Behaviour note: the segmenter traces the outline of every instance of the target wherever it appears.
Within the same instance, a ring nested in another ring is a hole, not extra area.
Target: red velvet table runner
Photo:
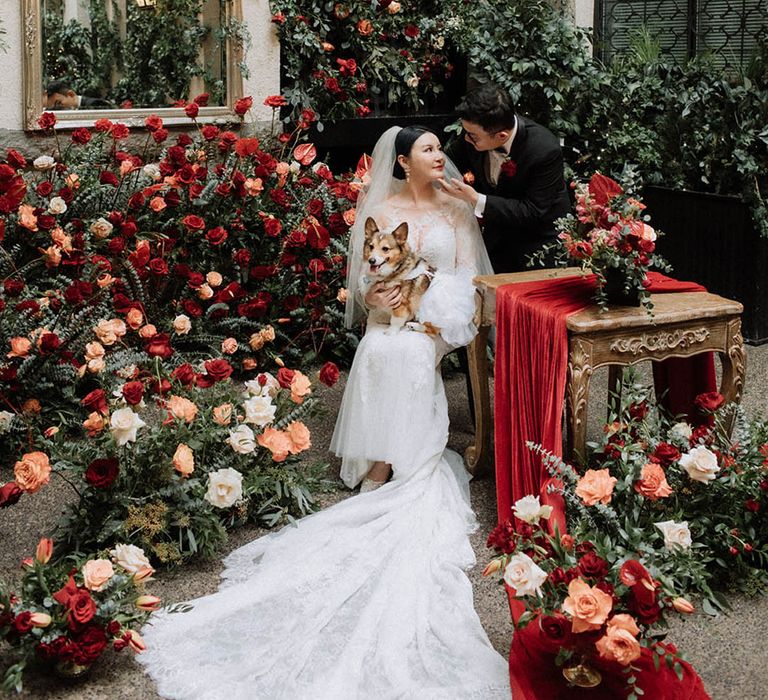
[[[537,443],[558,456],[562,456],[562,413],[566,386],[568,357],[567,317],[593,304],[594,276],[589,275],[504,285],[496,291],[496,316],[497,338],[495,365],[495,458],[498,518],[501,523],[512,517],[511,506],[517,500],[527,495],[540,495],[542,503],[553,505],[554,511],[549,523],[565,532],[565,517],[563,501],[559,495],[546,493],[550,478],[537,455],[526,448],[526,441]],[[691,357],[654,363],[654,376],[657,395],[667,394],[666,404],[673,414],[693,412],[693,399],[700,393],[717,390],[713,353],[704,353]],[[707,291],[696,283],[678,281],[657,273],[649,273],[650,293]]]

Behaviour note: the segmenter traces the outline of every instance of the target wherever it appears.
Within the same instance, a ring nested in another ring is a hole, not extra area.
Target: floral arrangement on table
[[[51,424],[79,424],[78,403],[105,375],[159,357],[171,367],[225,354],[239,373],[250,377],[261,362],[258,331],[270,323],[276,336],[265,353],[296,363],[314,361],[322,353],[343,360],[357,339],[343,328],[343,283],[347,233],[353,218],[357,190],[350,175],[339,179],[317,159],[313,145],[296,142],[313,118],[269,144],[196,121],[199,102],[193,101],[185,109],[196,134],[181,133],[172,139],[158,116],[145,119],[146,139],[137,151],[126,146],[130,131],[126,125],[100,118],[92,129],[78,128],[67,138],[55,129],[56,115],[44,112],[39,125],[56,139],[53,153],[30,161],[12,148],[0,160],[0,336],[4,344],[0,358],[0,427],[5,433],[3,458],[14,456],[30,432]],[[244,97],[234,109],[244,119],[253,102]]]
[[[629,305],[642,305],[650,311],[652,306],[647,288],[647,273],[652,267],[666,272],[671,270],[669,264],[655,252],[657,239],[662,233],[653,229],[648,223],[649,217],[643,214],[645,206],[637,197],[629,194],[614,180],[596,172],[587,183],[577,182],[571,183],[575,193],[575,213],[558,220],[558,240],[546,246],[533,259],[543,261],[546,254],[554,252],[557,262],[562,265],[574,263],[597,276],[595,300],[602,309],[607,309],[608,302]]]
[[[119,544],[109,552],[109,558],[81,557],[52,560],[53,542],[49,539],[41,539],[33,557],[22,561],[23,573],[18,595],[0,581],[0,634],[8,648],[3,660],[4,673],[0,687],[6,692],[21,692],[24,670],[34,660],[52,665],[60,675],[71,677],[84,673],[110,646],[117,651],[129,648],[138,654],[146,648],[136,628],[141,627],[161,603],[160,598],[144,593],[144,583],[152,578],[154,571],[141,549],[131,545]]]
[[[287,85],[283,92],[294,119],[307,107],[320,114],[323,120],[367,116],[379,100],[385,108],[398,106],[417,111],[425,102],[440,94],[455,70],[451,56],[454,51],[450,37],[457,31],[460,20],[444,3],[431,1],[416,4],[391,0],[351,0],[336,2],[321,2],[317,0],[271,0],[272,18],[280,39],[282,64]]]
[[[636,700],[643,691],[636,686],[638,668],[632,664],[641,657],[643,647],[654,655],[657,667],[662,662],[675,669],[680,677],[682,673],[676,649],[657,640],[659,630],[669,612],[692,613],[694,606],[681,596],[673,581],[643,556],[618,552],[609,538],[581,538],[568,534],[552,536],[544,524],[551,514],[552,506],[541,506],[538,496],[527,496],[516,502],[513,508],[516,520],[503,523],[490,534],[487,544],[499,553],[487,566],[484,575],[500,571],[511,595],[525,604],[525,612],[515,621],[518,630],[535,623],[545,647],[556,653],[555,662],[567,680],[577,686],[593,687],[602,681],[597,660],[618,664],[626,675],[629,698]]]
[[[65,430],[49,429],[35,451],[24,454],[14,468],[15,481],[3,487],[34,494],[47,484],[54,473],[72,486],[78,497],[68,507],[55,535],[59,543],[75,551],[95,551],[124,541],[141,547],[162,564],[175,565],[194,555],[211,557],[226,537],[227,529],[252,519],[269,526],[309,512],[320,477],[316,469],[299,465],[297,456],[312,446],[310,433],[303,420],[313,412],[312,381],[300,371],[281,367],[276,376],[263,371],[243,385],[230,379],[234,368],[222,357],[193,365],[185,362],[166,374],[161,364],[123,374],[110,392],[97,388],[81,399],[88,416],[81,426],[88,439],[72,440]],[[329,362],[320,373],[324,382],[333,383],[338,370]]]

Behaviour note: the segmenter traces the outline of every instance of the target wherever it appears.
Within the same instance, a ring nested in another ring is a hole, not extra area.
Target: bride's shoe
[[[361,483],[360,489],[359,493],[364,493],[368,492],[373,491],[384,485],[387,481],[379,481],[365,477]]]

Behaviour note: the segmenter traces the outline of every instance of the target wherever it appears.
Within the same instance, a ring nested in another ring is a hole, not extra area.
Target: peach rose
[[[230,424],[232,415],[233,407],[231,403],[225,403],[213,408],[213,421],[218,424],[225,426]]]
[[[113,319],[109,320],[101,320],[94,329],[96,335],[103,344],[109,346],[114,344],[118,339],[126,334],[127,330],[125,323],[119,319]]]
[[[590,587],[583,579],[577,578],[570,582],[568,589],[569,594],[563,604],[563,610],[572,617],[572,632],[577,633],[598,629],[606,620],[612,608],[612,597],[597,587]]]
[[[261,178],[247,178],[244,183],[244,187],[248,195],[252,196],[256,196],[260,194],[263,190],[263,182]]]
[[[72,189],[77,190],[80,186],[80,176],[76,173],[70,173],[65,179],[66,185]]]
[[[103,357],[97,357],[87,362],[87,368],[89,372],[96,374],[102,371],[105,367],[105,361]]]
[[[85,359],[88,361],[98,358],[102,358],[105,354],[105,348],[98,342],[94,341],[86,344],[85,349]]]
[[[175,451],[172,462],[175,469],[184,477],[189,476],[194,470],[194,455],[192,449],[184,443],[180,443]]]
[[[347,297],[347,289],[345,288],[340,288],[337,294],[336,299],[341,303],[346,303]]]
[[[184,335],[189,333],[192,327],[191,321],[187,315],[181,314],[176,317],[173,322],[173,327],[175,332],[179,335]]]
[[[275,462],[283,462],[291,452],[294,446],[289,433],[269,427],[257,438],[258,444],[270,450],[272,457]]]
[[[107,417],[103,416],[98,412],[91,412],[88,417],[83,423],[83,427],[87,432],[88,437],[93,437],[105,427],[107,423]]]
[[[89,228],[89,231],[98,239],[103,239],[108,237],[113,232],[113,225],[106,219],[102,217],[93,222]]]
[[[294,421],[286,426],[286,431],[290,438],[293,445],[292,449],[290,450],[291,454],[297,454],[311,447],[310,432],[306,425],[300,421]]]
[[[144,320],[143,313],[138,308],[133,308],[129,310],[126,316],[126,323],[132,330],[136,330],[140,328]]]
[[[212,287],[208,283],[204,283],[198,288],[197,293],[198,297],[203,300],[210,299],[214,294]]]
[[[251,357],[243,358],[242,365],[243,369],[247,371],[255,369],[258,367],[258,363],[256,359]]]
[[[372,23],[367,19],[360,19],[357,24],[357,29],[358,33],[362,36],[369,36],[373,33],[374,29]]]
[[[41,252],[45,266],[49,268],[58,266],[61,262],[62,258],[60,249],[55,246],[51,246],[46,249],[38,248],[39,252]]]
[[[157,328],[152,324],[148,324],[144,326],[139,330],[139,336],[145,339],[149,338],[157,334]]]
[[[206,276],[206,281],[210,286],[215,288],[219,286],[223,283],[223,279],[222,275],[218,272],[214,271],[209,271]]]
[[[166,202],[163,197],[159,196],[155,196],[149,201],[149,206],[153,211],[157,213],[165,209],[167,206]]]
[[[61,228],[57,227],[51,233],[51,238],[55,245],[67,252],[72,252],[72,240],[71,236],[66,235]]]
[[[30,493],[35,493],[50,481],[51,468],[48,456],[42,452],[34,451],[23,455],[21,460],[17,461],[14,467],[15,482],[21,490]]]
[[[656,500],[667,497],[673,493],[673,491],[667,482],[664,470],[659,464],[653,463],[648,463],[642,467],[640,480],[635,483],[634,487],[636,491],[645,497],[651,500]]]
[[[97,285],[102,289],[110,286],[114,281],[114,277],[107,273],[102,273],[96,280]]]
[[[299,404],[303,403],[304,398],[311,393],[311,383],[307,376],[295,369],[293,378],[290,385],[291,394],[291,398],[295,403]]]
[[[173,394],[169,399],[167,405],[170,412],[174,418],[182,419],[189,424],[195,419],[198,409],[197,405],[188,399]]]
[[[97,559],[86,562],[82,569],[83,578],[85,587],[92,591],[102,591],[114,574],[114,569],[112,564],[109,560],[103,559]]]
[[[587,506],[592,506],[599,502],[606,504],[611,501],[613,489],[617,479],[611,476],[608,469],[600,470],[587,470],[579,480],[576,487],[575,492],[584,502]]]
[[[641,647],[635,636],[640,632],[632,616],[625,614],[614,615],[608,623],[605,635],[596,642],[596,647],[601,657],[611,661],[615,661],[626,667],[641,656]]]
[[[275,337],[276,337],[274,328],[270,325],[269,325],[260,330],[260,334],[265,342],[270,342],[274,341]]]
[[[260,332],[252,334],[249,340],[249,344],[252,350],[257,351],[261,349],[264,346],[266,342]]]
[[[356,209],[351,208],[344,211],[342,215],[343,220],[348,226],[352,226],[355,222],[356,218]]]
[[[230,337],[225,339],[222,343],[221,348],[223,353],[228,354],[232,354],[236,352],[238,348],[238,344],[235,338]]]
[[[28,355],[33,346],[31,342],[27,337],[17,336],[10,339],[11,351],[7,353],[7,357],[17,357],[22,358]]]
[[[34,213],[34,209],[31,205],[21,204],[18,209],[19,223],[22,227],[26,228],[31,231],[38,231],[37,218]]]

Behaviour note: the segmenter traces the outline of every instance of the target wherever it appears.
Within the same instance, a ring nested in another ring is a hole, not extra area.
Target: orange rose
[[[93,437],[105,427],[108,419],[97,412],[91,412],[88,417],[83,423],[83,427],[87,432],[88,437]]]
[[[263,186],[263,182],[261,178],[247,178],[244,183],[244,187],[248,195],[252,196],[256,196],[262,192],[264,188]]]
[[[285,428],[290,438],[293,445],[292,449],[290,450],[291,454],[297,454],[311,447],[310,432],[306,425],[300,421],[294,421]]]
[[[99,287],[103,289],[110,286],[114,282],[114,278],[108,273],[103,273],[98,277],[96,282]]]
[[[250,336],[249,344],[252,350],[257,351],[261,349],[264,345],[265,341],[261,333],[255,333]]]
[[[18,210],[19,224],[31,231],[38,231],[37,218],[34,213],[34,208],[30,205],[21,204]]]
[[[22,405],[22,412],[26,414],[33,414],[35,415],[40,413],[42,409],[41,405],[38,399],[30,398],[25,401]]]
[[[238,348],[238,344],[235,338],[230,337],[222,341],[221,348],[223,353],[228,354],[232,354],[236,352]]]
[[[218,272],[214,271],[207,272],[206,279],[207,283],[212,287],[219,287],[223,283],[223,279],[222,275]]]
[[[357,24],[357,29],[358,33],[362,36],[370,36],[373,32],[373,26],[369,19],[360,19]]]
[[[231,421],[233,406],[229,403],[225,403],[218,406],[213,409],[213,421],[220,425],[229,425]]]
[[[175,451],[172,462],[175,469],[184,477],[189,476],[194,470],[194,455],[192,449],[184,443],[180,443]]]
[[[156,196],[151,199],[149,203],[149,207],[156,213],[164,210],[167,206],[166,202],[162,196]]]
[[[270,450],[272,457],[275,462],[282,462],[292,452],[294,445],[289,433],[270,427],[257,437],[258,444]]]
[[[592,506],[599,502],[606,504],[611,501],[613,489],[617,479],[611,476],[608,469],[600,470],[587,470],[579,480],[576,487],[575,492],[584,502],[587,506]]]
[[[140,309],[131,308],[126,316],[126,323],[132,330],[136,330],[140,328],[144,320],[143,314]]]
[[[173,417],[178,419],[182,419],[189,424],[195,419],[198,409],[197,405],[188,399],[176,395],[172,395],[167,402],[168,409]]]
[[[103,559],[91,560],[85,563],[82,570],[84,585],[87,589],[94,591],[102,591],[114,574],[114,569],[112,564],[109,560]]]
[[[608,623],[605,635],[596,642],[596,647],[601,657],[611,661],[615,661],[626,667],[641,656],[641,647],[635,636],[640,632],[632,616],[625,614],[614,615]]]
[[[605,621],[612,608],[612,597],[597,587],[591,587],[582,579],[578,578],[571,581],[568,587],[569,596],[565,599],[562,609],[572,617],[572,632],[577,633],[593,630],[600,628]]]
[[[21,460],[17,461],[14,467],[15,482],[21,490],[30,493],[35,493],[50,481],[51,468],[48,456],[42,452],[36,451],[22,455]]]
[[[243,369],[247,371],[255,369],[258,367],[258,361],[254,358],[248,357],[243,359],[242,364]]]
[[[344,211],[342,217],[344,221],[348,226],[352,226],[356,220],[356,209],[351,208]]]
[[[642,466],[641,477],[634,485],[635,490],[642,495],[651,500],[656,500],[670,496],[673,492],[666,479],[664,470],[659,464],[653,463],[649,463]]]
[[[147,339],[157,334],[157,328],[152,324],[147,324],[140,329],[139,332],[140,337]]]
[[[94,329],[95,334],[104,345],[113,345],[120,338],[125,335],[127,331],[125,323],[119,319],[112,319],[110,320],[101,320]]]
[[[28,338],[20,336],[10,338],[11,351],[7,353],[7,357],[17,357],[22,358],[27,356],[32,348],[32,343]]]
[[[295,370],[290,386],[291,394],[291,398],[296,404],[301,404],[306,396],[311,393],[311,382],[304,374],[297,370]]]
[[[105,354],[105,350],[103,346],[99,343],[94,341],[86,344],[85,349],[85,356],[86,362],[97,358],[103,358]]]

